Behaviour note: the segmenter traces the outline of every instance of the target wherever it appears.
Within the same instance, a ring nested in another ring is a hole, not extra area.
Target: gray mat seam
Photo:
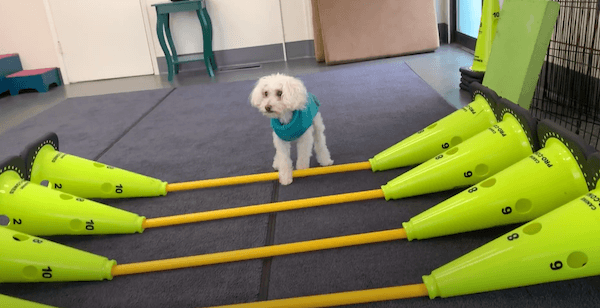
[[[99,159],[126,135],[132,129],[149,114],[161,104],[173,91],[177,89],[178,88],[174,88],[170,91],[161,99],[138,119],[119,136],[105,149],[92,160],[96,161]]]
[[[268,294],[270,278],[271,266],[273,257],[263,259],[263,263],[258,297],[258,301],[264,301],[268,299]],[[276,221],[276,217],[277,213],[275,212],[269,214],[267,229],[267,233],[266,237],[265,246],[270,246],[274,244],[275,232]],[[273,191],[272,195],[271,202],[277,202],[278,198],[279,182],[276,180],[273,185]]]

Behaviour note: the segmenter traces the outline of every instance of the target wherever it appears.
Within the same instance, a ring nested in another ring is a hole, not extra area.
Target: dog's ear
[[[249,99],[251,105],[257,107],[260,103],[262,96],[262,89],[263,89],[266,78],[267,77],[261,77],[256,83],[253,89],[250,94]]]
[[[283,90],[282,101],[286,107],[292,110],[296,110],[303,109],[306,104],[307,100],[307,91],[302,81],[299,79],[292,77],[288,77],[283,86]]]

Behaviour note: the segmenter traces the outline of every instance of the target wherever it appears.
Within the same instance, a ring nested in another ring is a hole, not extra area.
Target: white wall
[[[312,9],[310,0],[281,0],[283,23],[286,42],[291,42],[309,40],[314,39],[312,21]]]
[[[435,4],[437,20],[438,23],[445,23],[449,25],[450,21],[449,15],[450,1],[451,0],[435,0]]]
[[[207,0],[206,3],[213,27],[213,50],[216,51],[283,43],[283,38],[279,4],[278,0],[243,1],[237,0]],[[179,12],[171,15],[171,29],[175,46],[178,54],[198,53],[203,51],[202,36],[202,30],[198,19],[194,12]],[[158,41],[156,30],[156,9],[151,4],[163,2],[166,0],[145,0],[157,56],[165,56]]]
[[[285,36],[285,42],[294,42],[314,39],[312,20],[311,0],[281,0],[281,17],[280,13],[279,0],[255,0],[251,1],[231,0],[206,0],[207,8],[213,24],[213,51],[283,43],[281,18],[283,21],[283,29]],[[202,53],[201,27],[193,12],[182,12],[171,15],[171,29],[178,54]],[[156,36],[156,12],[152,4],[164,2],[166,0],[145,0],[156,53],[160,57],[165,56]],[[438,23],[449,23],[449,0],[434,0],[436,4],[436,12]]]
[[[207,0],[207,6],[213,25],[213,51],[224,50],[283,43],[284,32],[286,42],[313,40],[311,0],[281,0],[281,9],[278,0]],[[20,53],[24,69],[47,67],[59,67],[63,60],[58,53],[55,42],[52,38],[51,26],[48,20],[43,0],[0,0],[0,53]],[[201,26],[194,12],[182,12],[171,15],[171,27],[178,54],[185,54],[202,52]],[[167,0],[141,0],[142,9],[146,10],[149,34],[153,42],[155,56],[160,57],[164,56],[156,35],[156,12],[152,4],[164,2]],[[449,22],[448,13],[449,0],[434,0],[438,22]],[[281,17],[283,15],[283,27]]]
[[[59,67],[59,61],[52,37],[44,5],[42,0],[22,0],[18,1],[0,0],[0,54],[19,53],[23,69],[31,69],[51,67]]]

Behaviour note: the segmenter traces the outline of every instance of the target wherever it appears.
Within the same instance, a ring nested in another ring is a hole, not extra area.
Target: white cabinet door
[[[147,37],[140,0],[48,0],[60,47],[67,76],[70,82],[78,82],[154,74],[149,43]]]

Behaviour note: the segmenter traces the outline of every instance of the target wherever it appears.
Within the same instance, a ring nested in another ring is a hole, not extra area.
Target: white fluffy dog
[[[324,133],[325,127],[319,109],[320,103],[315,96],[307,91],[302,81],[296,78],[281,74],[273,74],[259,79],[250,95],[250,103],[264,115],[270,118],[273,131],[273,141],[276,152],[273,164],[273,168],[279,172],[279,182],[284,185],[290,185],[293,180],[293,168],[290,154],[292,141],[297,143],[297,156],[296,169],[305,169],[309,167],[313,144],[317,160],[321,166],[333,165],[333,161],[327,148]]]

